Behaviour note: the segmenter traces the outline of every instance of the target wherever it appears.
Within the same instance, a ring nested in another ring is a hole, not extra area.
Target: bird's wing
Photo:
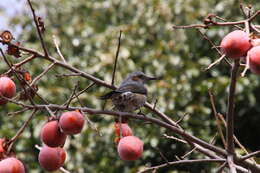
[[[111,91],[104,95],[99,98],[103,100],[109,99],[115,94],[127,92],[138,93],[138,94],[142,94],[146,95],[147,93],[147,89],[143,86],[138,85],[134,83],[132,84],[128,84],[122,85],[117,89],[113,91]]]
[[[111,91],[109,92],[99,98],[103,100],[110,99],[113,94],[118,93],[117,91]]]

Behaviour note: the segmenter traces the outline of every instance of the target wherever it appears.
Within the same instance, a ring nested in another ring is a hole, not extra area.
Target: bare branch
[[[188,164],[201,163],[216,162],[225,162],[225,159],[200,159],[196,160],[183,160],[171,162],[163,164],[160,165],[147,168],[145,168],[145,169],[138,172],[139,173],[143,173],[148,172],[152,170],[162,168],[167,166],[171,166],[183,164]]]

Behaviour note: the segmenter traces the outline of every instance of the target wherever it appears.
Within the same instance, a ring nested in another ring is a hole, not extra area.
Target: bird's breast
[[[145,105],[146,99],[146,95],[137,93],[127,92],[125,92],[123,93],[118,94],[112,98],[112,101],[115,106],[119,111],[130,112],[134,111]]]

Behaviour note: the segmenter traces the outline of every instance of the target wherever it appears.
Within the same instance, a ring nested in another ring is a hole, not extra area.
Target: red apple
[[[70,135],[76,134],[80,133],[83,128],[85,119],[84,120],[84,116],[79,112],[75,111],[69,111],[71,112],[66,112],[62,114],[59,121],[59,125],[63,133]]]
[[[246,55],[247,52],[251,47],[250,39],[246,32],[240,30],[236,30],[226,35],[223,39],[220,45],[221,48],[224,54],[225,52],[226,56],[234,59],[239,58]]]
[[[260,46],[255,46],[257,47],[254,47],[248,51],[249,63],[250,70],[254,73],[259,74],[260,74]]]
[[[128,137],[123,137],[119,142],[118,147],[117,145],[117,150],[121,159],[127,161],[136,160],[141,157],[143,150],[143,142],[138,138],[134,136],[126,136]]]
[[[5,151],[4,146],[5,139],[1,138],[0,139],[0,154],[4,152]]]
[[[0,161],[0,173],[25,173],[25,169],[23,163],[17,159],[13,157],[9,157],[11,158],[7,158]]]
[[[5,154],[5,139],[4,138],[0,138],[0,160],[4,158]]]
[[[42,168],[46,170],[47,171],[55,171],[57,170],[63,165],[66,158],[66,154],[63,148],[58,147],[56,148],[52,148],[45,145],[40,151],[38,158],[40,164]]]
[[[56,147],[63,146],[65,143],[66,137],[67,135],[61,132],[59,127],[57,119],[53,121],[48,122],[42,127],[41,132],[41,138],[42,142],[50,147]]]
[[[16,86],[14,82],[8,77],[7,77],[3,76],[5,77],[0,77],[0,95],[5,96],[3,97],[11,98],[15,95],[16,91]],[[2,98],[0,100],[0,105],[6,104],[7,102],[7,100]]]
[[[131,129],[128,125],[127,123],[121,123],[122,137],[128,136],[132,136],[133,134],[132,130]],[[116,136],[120,136],[120,123],[116,122],[114,124],[114,131]]]

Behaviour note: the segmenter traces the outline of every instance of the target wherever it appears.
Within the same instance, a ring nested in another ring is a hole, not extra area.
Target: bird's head
[[[160,77],[152,77],[148,76],[142,72],[138,71],[137,72],[133,72],[129,74],[125,81],[131,81],[141,83],[143,84],[147,82],[147,81],[154,80],[158,80],[162,78]]]

